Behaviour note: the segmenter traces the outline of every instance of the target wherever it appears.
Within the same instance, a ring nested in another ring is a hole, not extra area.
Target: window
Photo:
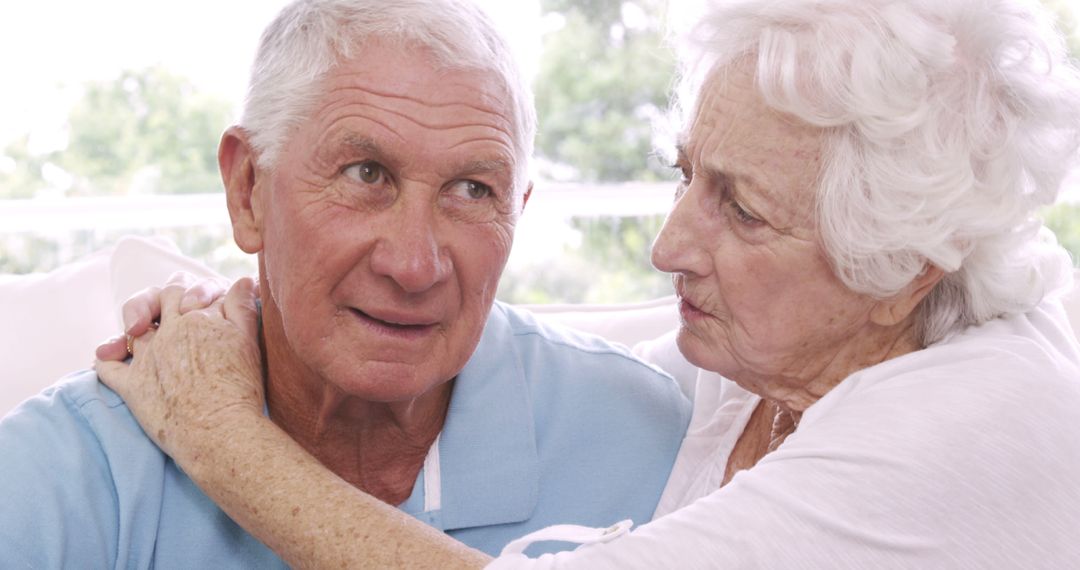
[[[254,260],[233,245],[216,166],[217,136],[236,115],[260,31],[286,0],[166,2],[162,0],[53,0],[10,7],[0,26],[0,50],[9,54],[34,54],[34,58],[11,58],[4,84],[20,88],[0,90],[0,274],[47,271],[112,243],[121,235],[132,233],[165,235],[194,257],[233,277],[254,272]],[[500,298],[514,302],[608,302],[642,300],[670,293],[670,281],[650,267],[647,252],[673,194],[673,177],[653,154],[653,123],[661,118],[673,77],[674,57],[661,43],[664,0],[517,0],[513,2],[484,1],[485,5],[515,43],[526,72],[533,74],[541,129],[537,142],[536,189],[517,231],[514,249],[500,288]],[[1047,222],[1080,260],[1080,175],[1076,176],[1060,205],[1046,212]],[[1044,0],[1057,14],[1075,55],[1080,56],[1080,35],[1070,0]],[[683,18],[695,1],[672,2],[670,18]]]

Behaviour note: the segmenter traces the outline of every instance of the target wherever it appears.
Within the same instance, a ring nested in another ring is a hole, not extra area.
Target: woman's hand
[[[176,303],[182,316],[190,311],[207,308],[216,300],[224,296],[229,286],[228,282],[222,279],[200,279],[190,273],[179,271],[173,274],[162,287],[151,287],[141,290],[126,301],[121,309],[125,334],[109,339],[96,348],[96,359],[104,361],[122,361],[129,355],[128,348],[129,339],[140,336],[150,330],[160,316],[162,303]]]
[[[241,279],[221,298],[219,285],[179,275],[164,288],[143,290],[124,305],[125,331],[134,337],[131,364],[120,361],[128,355],[125,338],[109,342],[98,349],[97,371],[101,380],[122,396],[147,434],[231,517],[294,566],[323,568],[364,567],[480,568],[491,559],[357,489],[324,467],[264,415],[263,376],[256,302],[256,284],[250,279]],[[161,323],[155,330],[151,325],[157,317]]]
[[[125,304],[125,326],[129,333],[142,333],[132,343],[132,359],[130,363],[102,359],[95,364],[100,379],[123,398],[145,431],[155,443],[187,469],[193,468],[202,451],[219,439],[228,436],[228,424],[240,418],[262,415],[264,406],[262,360],[259,339],[256,283],[245,277],[236,282],[222,299],[212,283],[203,282],[196,288],[173,281],[156,296],[149,289]],[[99,356],[112,356],[117,350],[106,345],[98,349]],[[160,325],[155,329],[150,326],[156,312],[160,312]]]

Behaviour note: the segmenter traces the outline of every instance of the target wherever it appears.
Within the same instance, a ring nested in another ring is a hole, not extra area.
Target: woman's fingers
[[[125,333],[137,337],[149,330],[151,326],[161,318],[163,307],[167,307],[170,313],[181,314],[207,307],[225,294],[227,282],[221,279],[200,279],[189,273],[183,272],[175,272],[163,287],[151,287],[141,290],[126,301],[121,309]],[[115,353],[110,349],[105,349],[109,357]]]
[[[125,334],[136,336],[142,335],[161,314],[160,302],[162,287],[150,287],[140,291],[128,299],[122,307],[121,312]]]
[[[190,311],[201,309],[208,307],[215,301],[225,295],[228,287],[227,281],[216,279],[207,279],[198,281],[193,284],[183,293],[179,303],[179,313],[184,314]]]
[[[126,335],[120,335],[109,339],[101,343],[95,350],[95,359],[102,361],[121,361],[125,359],[128,354],[126,346]]]
[[[258,286],[254,279],[245,277],[236,281],[230,288],[225,296],[223,308],[225,318],[235,325],[250,338],[258,338],[258,319],[257,294]]]
[[[138,386],[130,386],[130,364],[124,361],[129,354],[132,356],[132,365],[137,358],[141,348],[148,347],[153,338],[156,330],[150,329],[140,336],[130,338],[123,336],[113,339],[98,347],[98,359],[95,363],[94,368],[101,380],[108,386],[124,398],[130,391]],[[109,353],[102,356],[103,350]],[[132,352],[127,352],[130,345]]]

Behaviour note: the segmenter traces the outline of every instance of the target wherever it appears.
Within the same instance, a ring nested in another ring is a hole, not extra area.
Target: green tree
[[[544,36],[541,63],[534,83],[540,128],[537,139],[537,154],[541,177],[588,182],[655,181],[671,179],[669,169],[652,158],[654,120],[662,115],[674,80],[675,58],[664,42],[661,20],[663,0],[542,0],[545,17],[559,19],[561,26]],[[505,274],[500,287],[500,298],[516,302],[622,302],[646,299],[670,293],[670,279],[652,268],[649,262],[649,246],[662,221],[662,216],[634,218],[574,218],[568,223],[583,236],[580,247],[567,247],[557,261],[540,263]]]
[[[0,155],[0,160],[4,161],[4,168],[0,170],[0,199],[26,199],[31,198],[46,185],[42,173],[43,169],[53,158],[55,153],[35,154],[31,152],[29,143],[30,139],[29,135],[23,135],[9,144]]]
[[[537,153],[542,162],[556,166],[545,176],[588,181],[663,180],[668,174],[656,161],[648,162],[652,147],[652,119],[660,115],[666,106],[675,68],[674,55],[663,43],[660,16],[662,5],[661,0],[638,0],[634,2],[615,0],[545,0],[542,5],[545,16],[562,18],[562,27],[544,36],[541,64],[535,82],[536,100],[540,126],[537,142]],[[569,176],[559,174],[560,170],[571,172]],[[627,13],[640,16],[626,18]]]
[[[221,191],[216,158],[218,138],[230,121],[232,105],[224,100],[201,93],[190,81],[160,68],[153,67],[138,71],[125,71],[115,79],[87,83],[82,96],[69,113],[67,125],[67,146],[61,150],[35,154],[31,150],[28,135],[13,141],[3,151],[0,173],[0,198],[30,198],[51,186],[44,173],[49,167],[66,173],[74,179],[67,195],[103,195],[135,192],[152,193],[203,193]]]
[[[1069,251],[1075,265],[1080,261],[1080,204],[1062,203],[1045,210],[1042,217],[1046,227],[1053,231],[1060,245]]]
[[[1080,61],[1080,13],[1077,6],[1076,0],[1042,0],[1042,2],[1055,17],[1057,25],[1064,37],[1073,60]]]
[[[1055,233],[1060,244],[1071,253],[1074,264],[1080,265],[1080,204],[1072,203],[1061,203],[1044,210],[1042,214],[1045,225]],[[1042,0],[1044,5],[1056,16],[1057,25],[1064,37],[1073,59],[1080,65],[1080,14],[1074,0]]]
[[[70,113],[70,142],[60,158],[60,166],[77,176],[75,194],[113,194],[131,190],[155,193],[199,193],[220,191],[216,156],[217,142],[230,117],[230,105],[225,101],[202,94],[187,80],[160,68],[149,68],[139,71],[126,71],[114,80],[87,84],[85,95]]]

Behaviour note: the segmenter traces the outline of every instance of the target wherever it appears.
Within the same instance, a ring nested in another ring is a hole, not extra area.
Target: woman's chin
[[[713,343],[701,338],[692,330],[684,324],[680,328],[676,337],[676,343],[679,350],[687,361],[699,368],[727,376],[731,373],[730,360],[716,348],[717,343]]]

